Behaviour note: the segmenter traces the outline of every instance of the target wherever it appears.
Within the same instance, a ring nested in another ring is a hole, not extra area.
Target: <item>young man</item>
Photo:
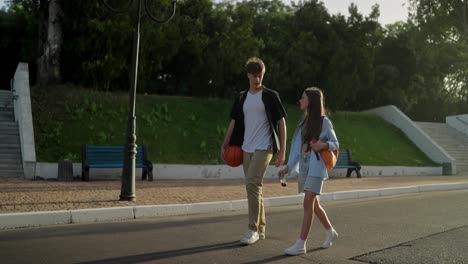
[[[239,242],[245,244],[252,244],[261,239],[265,239],[265,231],[266,223],[262,189],[264,175],[273,155],[276,154],[276,167],[281,166],[285,159],[286,127],[285,117],[286,113],[279,97],[278,93],[263,86],[262,82],[265,71],[265,66],[262,60],[258,58],[250,58],[246,64],[246,70],[249,83],[249,89],[240,93],[236,98],[230,114],[231,120],[221,147],[221,155],[224,160],[224,152],[227,147],[232,145],[236,145],[241,147],[243,151],[243,168],[244,172],[248,203],[249,221],[248,229]]]

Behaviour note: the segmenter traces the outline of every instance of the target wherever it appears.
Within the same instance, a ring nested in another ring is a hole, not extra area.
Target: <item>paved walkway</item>
[[[97,181],[84,182],[78,181],[67,182],[49,181],[37,181],[10,179],[0,179],[0,213],[13,213],[43,211],[70,210],[93,208],[100,208],[119,207],[143,205],[185,204],[192,203],[239,200],[247,198],[242,180],[220,180],[214,179],[208,180],[204,179],[196,180],[156,180],[152,182],[144,182],[137,179],[136,188],[137,202],[119,202],[121,182],[117,180]],[[398,187],[428,185],[433,184],[468,183],[468,175],[464,176],[390,176],[355,178],[332,178],[324,183],[324,193],[332,192],[375,189]],[[287,187],[283,188],[277,180],[267,179],[264,183],[264,197],[273,197],[288,196],[297,194],[297,179],[290,179]]]
[[[0,259],[2,264],[32,263],[37,264],[61,264],[65,263],[86,264],[166,263],[171,264],[231,264],[297,264],[301,263],[314,264],[355,264],[374,263],[413,264],[468,263],[467,239],[468,235],[468,190],[441,192],[426,192],[415,195],[404,195],[382,198],[361,199],[357,201],[336,201],[323,203],[328,215],[340,235],[338,239],[331,248],[324,250],[319,248],[325,236],[324,230],[319,221],[314,221],[307,244],[308,254],[294,257],[285,256],[283,250],[288,247],[296,240],[301,224],[303,213],[301,206],[286,206],[267,209],[267,234],[266,239],[249,246],[240,245],[239,239],[244,232],[248,222],[246,211],[214,213],[201,215],[175,216],[153,219],[145,219],[71,225],[59,225],[41,228],[0,231]]]

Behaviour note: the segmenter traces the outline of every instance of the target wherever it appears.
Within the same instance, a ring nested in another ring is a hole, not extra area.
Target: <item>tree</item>
[[[0,33],[1,37],[0,46],[0,58],[2,58],[2,62],[0,64],[0,89],[10,89],[10,81],[13,77],[19,62],[27,62],[31,64],[31,69],[34,69],[33,65],[37,57],[37,28],[32,18],[23,10],[14,10],[11,8],[0,10]],[[31,72],[31,77],[34,82],[35,76],[34,72]]]
[[[64,81],[75,83],[88,87],[106,91],[111,90],[129,90],[133,24],[132,15],[136,13],[136,9],[123,14],[116,14],[107,9],[102,1],[86,0],[80,1],[62,1],[62,8],[64,15],[62,19],[63,37],[63,43],[61,55],[62,61],[62,72]]]
[[[425,110],[432,113],[432,119],[442,119],[445,115],[468,110],[467,107],[462,107],[457,110],[448,105],[468,105],[468,50],[467,11],[468,0],[411,0],[412,13],[410,17],[419,30],[418,38],[419,38],[420,53],[425,55],[420,57],[423,60],[430,60],[431,69],[424,72],[425,79],[428,86],[433,86],[429,90],[432,98],[426,98],[426,106],[433,105],[432,101],[436,101],[443,104],[439,109],[429,107]],[[427,69],[427,63],[424,67]]]
[[[61,18],[62,14],[61,7],[61,0],[12,0],[10,8],[15,12],[19,12],[27,14],[29,24],[37,26],[37,47],[35,49],[39,55],[36,62],[37,68],[37,82],[42,85],[61,82],[61,55],[62,37]]]
[[[60,69],[62,39],[61,20],[62,13],[61,8],[61,0],[52,0],[48,1],[40,0],[40,8],[44,13],[44,18],[46,18],[47,24],[45,28],[45,32],[41,35],[45,37],[40,41],[42,53],[38,60],[38,73],[37,80],[39,84],[46,84],[59,83],[61,80],[61,67]]]

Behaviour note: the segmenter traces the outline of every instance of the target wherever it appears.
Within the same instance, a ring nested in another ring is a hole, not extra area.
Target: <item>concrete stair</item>
[[[468,137],[462,133],[456,130],[445,123],[414,122],[417,125],[448,153],[456,160],[457,171],[457,175],[468,175]]]
[[[21,154],[21,149],[18,124],[15,122],[12,101],[12,92],[10,91],[0,90],[0,178],[20,178],[24,177]]]

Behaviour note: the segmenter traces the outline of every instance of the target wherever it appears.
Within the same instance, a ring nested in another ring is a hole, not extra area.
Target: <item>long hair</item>
[[[326,115],[324,103],[323,93],[320,89],[315,87],[307,88],[304,92],[308,98],[309,104],[306,113],[304,124],[302,131],[302,139],[303,143],[309,143],[313,139],[319,140],[319,138],[322,126],[322,117]]]

